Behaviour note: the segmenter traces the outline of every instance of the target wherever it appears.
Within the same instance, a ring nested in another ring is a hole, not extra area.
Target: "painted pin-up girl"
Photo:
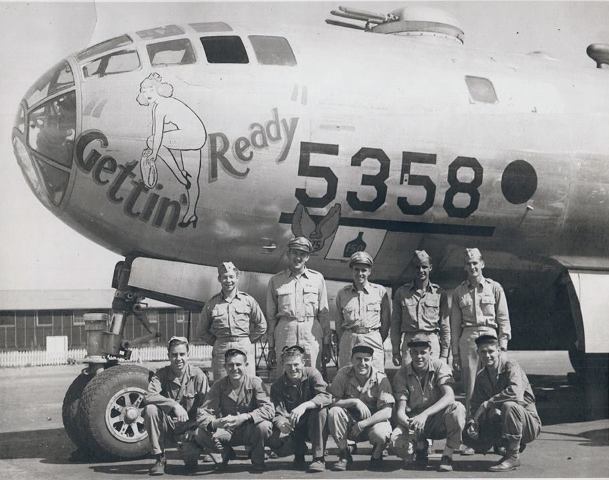
[[[178,225],[183,228],[192,225],[195,229],[198,221],[196,209],[200,194],[199,179],[201,167],[201,150],[207,139],[206,129],[202,121],[190,107],[178,99],[173,97],[173,86],[169,83],[163,81],[161,75],[157,73],[152,73],[141,82],[137,101],[140,105],[152,107],[152,134],[147,140],[147,147],[142,153],[141,163],[143,180],[150,189],[155,186],[157,179],[155,162],[157,158],[162,159],[181,185],[185,186],[187,198],[187,210]]]

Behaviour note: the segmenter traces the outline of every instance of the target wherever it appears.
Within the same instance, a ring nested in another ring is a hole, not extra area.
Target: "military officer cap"
[[[473,260],[480,260],[482,259],[482,255],[479,249],[477,248],[466,248],[465,251],[465,259],[466,261]]]
[[[494,345],[498,344],[498,339],[496,335],[491,333],[487,334],[484,334],[475,339],[475,342],[478,348],[479,346],[490,344],[494,344]]]
[[[217,268],[219,276],[225,273],[233,272],[237,274],[238,270],[235,265],[231,262],[222,262]]]
[[[302,355],[305,353],[305,349],[299,345],[293,345],[291,346],[285,346],[282,350],[282,357],[286,357]]]
[[[247,360],[247,356],[245,352],[241,350],[236,348],[232,348],[232,349],[227,350],[224,355],[225,359],[227,359],[233,356],[238,355],[242,355]]]
[[[431,347],[431,342],[430,338],[428,334],[423,332],[419,332],[414,335],[411,340],[407,342],[407,346],[409,347],[413,347],[422,346]]]
[[[352,348],[352,355],[356,354],[357,353],[364,353],[372,356],[374,352],[373,348],[366,344],[361,342],[362,341],[357,341]]]
[[[431,258],[428,253],[424,250],[415,250],[414,254],[414,258],[419,264],[423,264],[426,263],[431,266]]]
[[[313,249],[312,243],[305,237],[296,237],[291,239],[288,243],[288,248],[292,250],[298,250],[303,251],[307,253],[311,253]]]
[[[356,264],[361,264],[366,265],[372,267],[373,263],[373,259],[372,259],[371,255],[364,251],[359,251],[352,254],[349,261],[349,266],[352,267]]]

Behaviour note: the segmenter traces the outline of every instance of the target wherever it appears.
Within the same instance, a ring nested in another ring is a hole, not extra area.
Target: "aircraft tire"
[[[108,368],[94,377],[84,388],[79,405],[78,417],[82,424],[83,435],[90,451],[95,452],[95,457],[112,460],[125,460],[139,458],[149,453],[150,447],[147,433],[144,427],[143,409],[140,405],[147,390],[149,378],[149,370],[135,365],[119,365]]]
[[[83,373],[77,376],[69,387],[65,394],[62,406],[62,418],[65,431],[72,442],[76,445],[78,449],[87,454],[91,453],[85,440],[85,436],[82,430],[82,425],[78,418],[80,400],[84,389],[91,379],[91,376]]]

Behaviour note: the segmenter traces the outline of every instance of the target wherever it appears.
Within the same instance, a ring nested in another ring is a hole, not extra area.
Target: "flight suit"
[[[305,442],[308,438],[312,442],[313,458],[324,458],[325,431],[327,416],[327,407],[332,401],[332,396],[327,391],[327,385],[319,371],[312,367],[304,367],[301,379],[296,383],[292,383],[285,373],[271,385],[271,400],[275,407],[274,428],[269,444],[271,448],[282,456],[286,456],[291,454],[304,455],[306,450]],[[279,429],[280,424],[288,420],[293,409],[307,401],[315,403],[316,407],[305,412],[300,419],[293,432],[288,435],[283,435]]]
[[[231,300],[226,300],[221,292],[212,297],[207,303],[202,313],[202,320],[198,336],[205,342],[213,346],[212,353],[212,368],[214,381],[218,380],[226,375],[224,353],[230,349],[238,349],[246,353],[248,362],[247,375],[255,376],[256,361],[253,343],[266,332],[267,325],[266,320],[256,300],[245,292],[238,291]]]
[[[402,366],[393,379],[393,390],[396,401],[407,400],[406,412],[409,418],[414,417],[440,400],[443,395],[441,386],[445,385],[452,386],[454,382],[450,367],[438,359],[430,359],[427,372],[421,379],[413,370],[412,363]],[[446,438],[447,446],[454,449],[459,449],[462,441],[462,431],[465,425],[466,413],[464,406],[460,402],[455,401],[441,411],[428,417],[421,436],[409,433],[408,429],[402,425],[398,425],[393,431],[391,441],[397,455],[403,458],[408,458],[408,443],[423,439],[441,439]]]
[[[204,402],[199,408],[197,414],[198,427],[195,440],[198,445],[213,451],[221,451],[235,445],[244,445],[251,446],[251,456],[252,464],[265,464],[264,444],[271,435],[274,412],[274,407],[264,389],[262,380],[258,377],[252,377],[245,375],[241,384],[237,389],[232,388],[229,377],[224,377],[213,384]],[[213,429],[212,424],[213,420],[231,415],[238,415],[244,413],[250,413],[253,419],[244,423],[234,430],[229,430],[221,428]]]
[[[269,335],[274,335],[277,363],[276,372],[283,372],[281,353],[285,346],[299,345],[305,349],[304,360],[306,366],[321,367],[320,348],[323,338],[330,339],[329,312],[325,281],[321,273],[307,268],[302,274],[296,275],[287,269],[271,277],[268,286],[266,307]]]
[[[536,409],[534,393],[525,373],[519,364],[503,355],[500,359],[497,377],[493,379],[487,369],[483,368],[478,372],[472,397],[469,415],[473,416],[483,402],[488,400],[489,406],[479,419],[479,435],[477,439],[471,438],[466,429],[464,433],[464,442],[473,448],[485,451],[501,441],[509,452],[518,452],[522,444],[530,443],[539,436],[542,424]]]
[[[381,372],[385,370],[385,356],[383,343],[389,333],[391,315],[389,298],[386,290],[383,286],[372,283],[368,283],[363,289],[358,291],[353,284],[346,286],[340,290],[336,298],[336,303],[338,314],[335,325],[339,341],[339,351],[338,366],[343,367],[351,364],[351,351],[356,342],[369,346],[374,349],[373,358],[373,366]]]
[[[451,339],[453,355],[460,358],[463,382],[465,387],[466,401],[466,407],[469,411],[469,404],[474,388],[475,379],[478,368],[478,356],[475,341],[480,335],[489,334],[496,335],[503,350],[507,349],[507,344],[511,336],[511,328],[507,303],[504,291],[499,283],[484,277],[478,285],[471,285],[467,279],[454,290],[450,316],[451,332]]]
[[[368,407],[372,415],[378,411],[388,406],[393,406],[395,401],[390,383],[386,375],[372,367],[370,375],[365,384],[361,386],[351,365],[340,368],[328,390],[336,400],[352,398],[358,398]],[[342,444],[347,440],[360,441],[368,440],[374,447],[380,447],[385,445],[389,439],[392,431],[390,422],[385,420],[368,427],[356,438],[349,438],[349,432],[352,426],[361,419],[356,410],[348,410],[342,407],[332,406],[329,411],[328,420],[329,433],[334,437],[337,445]]]
[[[189,364],[182,379],[176,376],[170,366],[162,367],[151,377],[146,395],[143,401],[145,427],[149,437],[153,455],[163,454],[168,434],[176,440],[175,436],[185,432],[196,425],[197,409],[202,405],[209,388],[208,380],[204,372],[199,368]],[[173,416],[173,409],[177,402],[188,412],[189,422],[176,422]]]
[[[425,291],[418,291],[414,283],[408,283],[397,289],[394,295],[391,325],[391,335],[392,349],[394,354],[401,352],[403,366],[410,362],[410,353],[407,344],[417,332],[423,331],[428,335],[431,342],[431,352],[432,358],[447,357],[450,345],[450,330],[448,304],[446,296],[443,291],[437,284],[429,283]]]

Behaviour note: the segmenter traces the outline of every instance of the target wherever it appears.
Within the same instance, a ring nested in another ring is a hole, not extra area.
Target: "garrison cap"
[[[372,267],[373,265],[373,260],[370,254],[364,251],[359,251],[352,254],[349,261],[349,266],[352,267],[356,264],[361,264],[366,265]]]
[[[237,273],[239,271],[238,270],[235,265],[231,262],[222,262],[217,268],[218,272],[218,276],[224,273],[233,272]]]
[[[430,338],[428,334],[423,332],[420,332],[415,334],[412,338],[407,344],[408,347],[424,346],[431,347],[431,342]]]
[[[173,345],[178,344],[184,344],[188,346],[189,342],[187,338],[186,337],[176,336],[172,336],[169,340],[167,346],[169,350]]]
[[[247,360],[247,356],[246,353],[241,350],[236,348],[232,348],[232,349],[227,350],[224,355],[225,359],[227,359],[235,355],[243,355]]]
[[[431,265],[431,258],[428,253],[424,250],[415,250],[413,257],[419,264],[427,263],[427,264]]]
[[[488,344],[498,344],[498,339],[496,335],[491,333],[487,334],[484,334],[475,339],[475,344],[476,342],[477,347]]]
[[[304,355],[305,351],[305,349],[299,345],[294,345],[290,346],[285,346],[282,350],[281,356],[284,358],[292,356]]]
[[[303,251],[307,253],[311,253],[313,249],[312,243],[305,237],[296,237],[291,239],[288,243],[288,248],[294,250],[298,250]]]
[[[466,248],[465,251],[465,259],[466,261],[473,260],[478,260],[482,259],[482,255],[479,249],[477,248]]]

